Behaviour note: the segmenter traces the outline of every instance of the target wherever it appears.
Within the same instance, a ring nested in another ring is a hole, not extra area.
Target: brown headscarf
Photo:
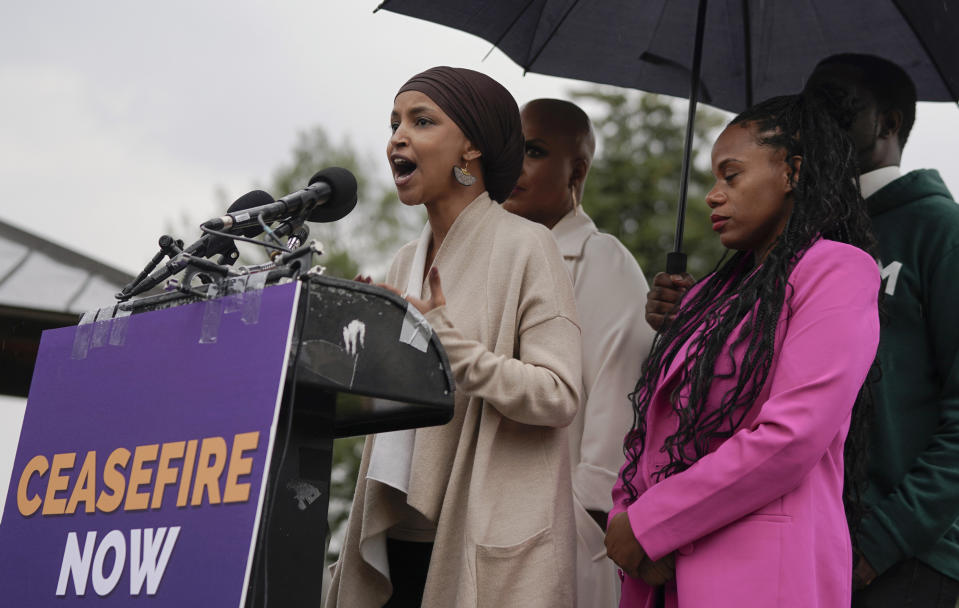
[[[418,91],[428,96],[461,130],[471,143],[480,150],[484,181],[490,197],[497,202],[502,202],[509,196],[521,173],[524,155],[524,141],[518,107],[512,95],[501,85],[487,75],[469,69],[438,66],[411,77],[399,90],[397,94],[407,91]]]

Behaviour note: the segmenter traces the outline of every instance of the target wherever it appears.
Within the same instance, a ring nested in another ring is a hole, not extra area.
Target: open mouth
[[[417,168],[417,164],[403,157],[395,156],[391,159],[394,172],[394,180],[397,185],[401,185],[409,181],[411,175]]]

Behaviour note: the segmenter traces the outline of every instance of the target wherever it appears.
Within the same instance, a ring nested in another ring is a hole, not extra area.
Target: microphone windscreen
[[[253,190],[241,196],[228,208],[227,213],[230,214],[260,206],[268,205],[274,202],[273,196],[262,190]],[[261,226],[257,223],[246,227],[240,233],[243,237],[251,238],[260,234],[263,230]]]
[[[314,208],[307,219],[313,222],[331,222],[339,220],[349,214],[357,204],[357,182],[355,177],[349,170],[339,167],[329,167],[318,172],[310,179],[309,185],[322,181],[328,184],[331,190],[331,195],[327,202]]]

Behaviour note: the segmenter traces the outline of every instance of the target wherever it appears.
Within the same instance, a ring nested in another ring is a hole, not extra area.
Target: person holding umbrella
[[[621,438],[633,419],[627,395],[635,384],[635,375],[651,345],[654,333],[643,321],[641,309],[636,305],[648,291],[647,281],[632,254],[612,235],[601,233],[580,205],[596,143],[590,119],[578,105],[560,99],[536,99],[523,106],[521,113],[526,149],[523,172],[503,208],[551,228],[572,278],[582,332],[583,354],[582,405],[569,430],[577,551],[576,569],[578,606],[593,608],[617,606],[620,586],[613,563],[606,559],[603,537],[607,515],[612,506],[610,495],[622,459]]]
[[[915,118],[916,88],[903,69],[886,59],[869,55],[841,54],[820,61],[805,87],[833,97],[831,107],[856,144],[861,187],[878,240],[886,317],[879,352],[881,375],[873,387],[876,415],[872,423],[866,494],[867,513],[857,531],[853,605],[859,608],[954,605],[959,597],[959,324],[954,320],[959,301],[959,208],[935,169],[900,173],[900,158]]]
[[[860,389],[875,357],[879,330],[877,302],[879,280],[865,208],[855,185],[856,167],[852,144],[819,101],[811,96],[789,96],[770,99],[739,114],[717,139],[712,152],[712,169],[717,181],[706,197],[715,231],[733,255],[687,293],[675,318],[658,335],[632,398],[636,420],[625,441],[626,460],[615,488],[606,541],[608,555],[623,570],[622,607],[647,607],[662,599],[666,606],[841,608],[850,603],[852,554],[843,501],[843,449]]]
[[[387,154],[400,200],[407,205],[424,205],[429,219],[419,239],[403,247],[395,257],[385,282],[405,289],[411,331],[435,331],[448,356],[456,387],[453,421],[441,426],[367,437],[342,554],[333,574],[327,607],[572,607],[575,601],[575,536],[567,431],[579,405],[581,344],[571,283],[555,242],[546,228],[505,211],[497,202],[507,199],[523,167],[523,140],[518,106],[506,89],[484,74],[461,68],[435,67],[413,77],[399,89],[393,103]]]

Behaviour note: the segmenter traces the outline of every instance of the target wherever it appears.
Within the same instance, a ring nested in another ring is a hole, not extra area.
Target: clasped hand
[[[425,314],[430,311],[446,304],[445,296],[443,292],[439,273],[437,268],[434,267],[429,270],[430,299],[423,299],[405,296],[395,287],[382,283],[377,283],[376,286],[383,288],[399,296],[404,298],[418,309],[420,313]],[[369,276],[357,275],[354,280],[372,285],[372,280]]]
[[[655,275],[652,286],[647,294],[647,301],[645,309],[645,317],[648,324],[658,332],[667,319],[671,321],[675,318],[676,308],[683,296],[694,283],[693,277],[687,273],[680,275],[670,275],[660,272]]]
[[[605,539],[605,543],[608,557],[622,569],[625,574],[633,578],[637,578],[652,586],[660,586],[673,579],[675,575],[675,554],[670,554],[658,560],[651,560],[634,535],[626,512],[622,512],[613,517],[609,524]]]

